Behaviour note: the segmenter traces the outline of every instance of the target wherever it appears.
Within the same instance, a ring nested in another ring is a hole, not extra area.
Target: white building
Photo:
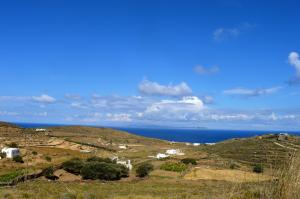
[[[119,164],[123,165],[130,170],[132,170],[133,167],[131,163],[131,160],[123,161],[119,161],[118,159],[117,164]]]
[[[46,132],[46,129],[38,128],[34,130],[37,132]]]
[[[166,150],[166,154],[171,155],[186,155],[179,149],[168,149],[170,150]]]
[[[119,149],[127,149],[127,146],[125,145],[119,145]]]
[[[193,143],[193,146],[200,146],[200,143]]]
[[[114,156],[110,158],[111,160],[117,162],[115,163],[123,165],[130,170],[132,170],[133,166],[131,163],[131,160],[123,161],[119,160],[118,156]]]
[[[10,148],[6,147],[2,149],[1,152],[6,154],[6,158],[13,158],[20,155],[20,150],[17,148]]]
[[[156,155],[156,159],[161,159],[169,157],[170,156],[165,154],[159,153]]]
[[[177,150],[175,149],[168,149],[170,150],[166,150],[166,154],[172,155],[176,155],[177,154]]]

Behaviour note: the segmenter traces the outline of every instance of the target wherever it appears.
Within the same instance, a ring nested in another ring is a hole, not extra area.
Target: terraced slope
[[[288,136],[268,135],[264,135],[266,136],[261,136],[244,139],[235,139],[222,142],[215,144],[217,145],[207,147],[203,149],[210,153],[219,155],[220,157],[225,158],[232,159],[242,163],[250,164],[251,165],[259,163],[263,163],[267,166],[279,166],[286,160],[296,151],[300,148],[300,138],[296,136]]]

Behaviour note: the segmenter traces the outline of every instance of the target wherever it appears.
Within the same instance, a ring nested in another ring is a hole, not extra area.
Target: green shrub
[[[89,179],[96,180],[96,179],[112,181],[115,180],[119,180],[123,177],[128,177],[128,169],[122,165],[115,164],[103,162],[90,161],[92,162],[87,162],[82,168],[80,173],[84,180],[85,179]]]
[[[13,161],[20,163],[24,163],[23,158],[22,157],[18,155],[18,156],[13,157]]]
[[[85,161],[90,162],[101,162],[112,163],[116,163],[114,161],[109,158],[103,158],[95,156],[89,158]]]
[[[142,178],[148,176],[150,172],[154,169],[153,165],[149,163],[145,163],[141,165],[137,168],[136,173],[138,177]]]
[[[42,172],[43,176],[44,176],[48,179],[49,179],[53,180],[58,178],[58,177],[54,175],[54,170],[53,166],[52,166],[45,168]]]
[[[0,152],[0,157],[1,159],[6,158],[6,153],[4,153]]]
[[[62,168],[66,171],[76,175],[79,175],[80,174],[80,170],[83,168],[84,164],[84,163],[81,159],[77,158],[73,158],[73,159],[67,161],[62,164]]]
[[[197,161],[195,159],[191,158],[184,158],[186,159],[182,159],[181,162],[187,165],[189,164],[196,165],[197,165]]]
[[[18,148],[19,147],[17,143],[13,142],[10,143],[6,145],[9,147],[12,148]]]
[[[258,173],[263,173],[264,169],[262,164],[256,164],[253,168],[253,172]]]
[[[34,155],[35,155],[39,154],[35,151],[32,151],[33,156]]]
[[[171,162],[167,162],[165,163],[162,165],[161,165],[160,169],[168,171],[181,172],[185,171],[187,169],[187,165],[184,164],[180,162],[179,163]]]
[[[49,162],[53,161],[51,160],[53,159],[49,156],[45,156],[45,160]]]

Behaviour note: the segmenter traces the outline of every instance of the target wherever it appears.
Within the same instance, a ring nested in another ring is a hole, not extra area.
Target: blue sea
[[[161,139],[171,141],[179,142],[202,143],[214,143],[234,138],[243,138],[272,133],[282,133],[282,131],[268,131],[246,130],[221,130],[199,129],[189,129],[155,128],[131,128],[109,127],[124,131],[134,134],[146,137],[153,138]],[[48,127],[59,126],[63,126],[65,125],[49,124],[42,124],[20,123],[16,124],[25,128]],[[289,132],[285,131],[283,132],[296,135],[300,135],[300,132]]]

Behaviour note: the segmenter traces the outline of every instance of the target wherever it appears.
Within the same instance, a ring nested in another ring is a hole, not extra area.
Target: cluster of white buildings
[[[47,130],[42,128],[38,128],[34,130],[37,132],[46,132]]]

